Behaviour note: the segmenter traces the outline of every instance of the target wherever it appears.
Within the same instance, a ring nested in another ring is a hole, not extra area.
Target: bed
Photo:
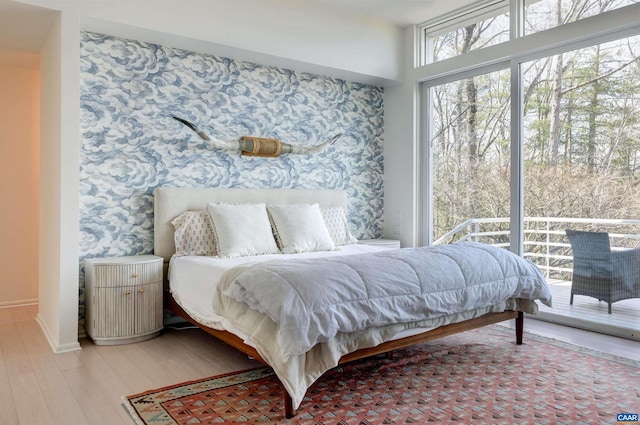
[[[282,295],[282,302],[268,302],[264,291],[289,285],[290,273],[308,273],[301,279],[312,281],[317,276],[332,275],[326,279],[338,282],[352,270],[358,285],[369,285],[365,291],[386,291],[390,288],[403,285],[404,276],[411,281],[424,256],[429,248],[405,248],[392,252],[385,247],[358,244],[349,235],[332,249],[284,253],[289,244],[262,255],[224,255],[229,258],[213,257],[206,249],[200,252],[185,252],[181,244],[176,255],[176,219],[186,212],[203,213],[212,205],[222,208],[228,205],[270,205],[291,208],[316,204],[323,211],[346,211],[347,195],[345,191],[291,189],[157,188],[154,195],[154,252],[165,259],[167,281],[165,302],[168,309],[244,353],[273,368],[283,386],[284,410],[286,418],[293,417],[309,386],[326,371],[339,364],[383,353],[390,355],[395,350],[472,329],[515,318],[516,344],[522,344],[524,313],[537,314],[536,299],[551,306],[551,294],[537,267],[503,250],[488,251],[488,255],[507,259],[495,273],[504,273],[524,267],[525,272],[516,271],[519,286],[524,282],[516,296],[505,296],[483,305],[470,304],[459,311],[433,314],[427,318],[417,316],[432,308],[414,307],[413,302],[399,303],[406,296],[394,297],[393,308],[375,303],[388,297],[372,297],[374,304],[344,295],[325,295],[329,290],[320,291],[325,298],[338,299],[331,306],[318,309],[335,311],[335,318],[325,322],[292,328],[286,320],[288,310],[311,311],[297,305],[301,289],[294,287],[292,296]],[[449,250],[483,253],[491,248],[478,244],[461,247],[446,246],[439,256],[448,260]],[[459,289],[412,295],[427,303],[437,294],[445,294],[434,304],[443,305],[450,293],[460,293]],[[466,266],[469,276],[483,275],[487,260],[479,260]],[[457,274],[443,269],[441,285],[449,285],[449,277]],[[275,240],[279,246],[289,236],[284,228]],[[384,264],[397,264],[405,269],[390,273]],[[293,317],[293,323],[306,322],[311,314]],[[373,283],[359,282],[370,269]],[[345,315],[350,317],[352,328],[341,326]],[[224,236],[225,228],[221,220],[216,233]],[[215,220],[220,210],[215,208],[208,213]],[[482,298],[486,294],[476,293],[463,298]],[[365,310],[376,319],[365,317],[359,310]],[[236,223],[235,228],[240,233],[248,231]],[[464,254],[460,263],[474,257]],[[346,304],[351,310],[339,311]],[[420,282],[410,288],[425,286]],[[257,281],[252,287],[250,277]],[[384,315],[384,322],[377,320]],[[336,240],[335,232],[330,236]],[[426,275],[422,279],[433,279]]]

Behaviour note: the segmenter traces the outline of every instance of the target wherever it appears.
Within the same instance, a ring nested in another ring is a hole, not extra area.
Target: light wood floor
[[[82,350],[58,355],[53,354],[34,319],[37,312],[37,306],[0,309],[0,425],[34,425],[45,424],[74,425],[132,425],[133,423],[121,405],[121,396],[133,394],[186,381],[257,366],[257,363],[197,329],[178,330],[168,329],[159,337],[141,343],[113,346],[96,346],[86,339],[81,340]],[[640,360],[640,342],[604,336],[535,320],[525,320],[525,330],[624,356]]]

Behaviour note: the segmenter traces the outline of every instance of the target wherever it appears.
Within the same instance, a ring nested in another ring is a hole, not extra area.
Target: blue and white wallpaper
[[[350,231],[358,238],[381,237],[383,205],[383,88],[245,62],[93,33],[83,33],[81,37],[81,128],[83,143],[80,156],[80,258],[153,253],[153,190],[157,187],[331,188],[348,190]],[[326,151],[313,155],[283,155],[278,158],[250,157],[213,148],[184,126],[172,119],[172,114],[187,119],[211,136],[220,139],[236,139],[244,135],[276,138],[291,144],[303,146],[315,145],[337,133],[344,133],[343,137]]]

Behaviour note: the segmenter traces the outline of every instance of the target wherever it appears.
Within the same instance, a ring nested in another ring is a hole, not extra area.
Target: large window
[[[509,196],[510,142],[509,113],[510,105],[508,69],[463,79],[431,88],[433,103],[431,150],[432,155],[433,203],[433,239],[436,243],[456,241],[463,237],[477,241],[508,245],[509,237],[509,223],[492,220],[486,223],[473,221],[478,218],[489,218],[508,217],[510,207]],[[470,236],[466,228],[483,229],[482,237],[476,230]],[[459,226],[465,226],[463,233],[456,231]]]
[[[640,222],[624,224],[626,220],[640,218],[640,72],[640,35],[543,58],[523,64],[524,116],[524,137],[525,217],[545,218],[544,229],[540,229],[540,222],[528,222],[529,230],[526,249],[532,256],[545,259],[543,265],[551,278],[570,278],[570,262],[567,250],[562,244],[565,228],[606,231],[612,234],[611,244],[618,247],[634,247],[637,243],[636,239],[623,236],[639,234]]]
[[[582,295],[571,304],[573,254],[565,229],[607,231],[613,250],[640,247],[640,20],[640,5],[634,0],[511,0],[508,15],[497,14],[499,2],[489,3],[460,18],[464,25],[431,36],[425,31],[432,59],[442,59],[414,70],[422,86],[422,96],[423,174],[417,185],[422,196],[423,222],[422,243],[453,243],[467,239],[502,246],[533,260],[547,276],[554,298],[554,310],[541,307],[541,315],[555,321],[570,320],[572,324],[632,338],[640,332],[640,299],[624,299],[613,305],[613,316],[607,313],[607,303]],[[500,40],[501,47],[473,52]]]

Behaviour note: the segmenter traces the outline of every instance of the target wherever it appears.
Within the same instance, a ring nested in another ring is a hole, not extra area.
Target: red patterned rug
[[[640,363],[604,354],[558,341],[526,333],[524,346],[515,345],[514,330],[494,326],[464,333],[412,348],[396,351],[393,360],[377,357],[352,363],[328,372],[310,388],[296,416],[290,420],[283,419],[282,389],[268,367],[203,379],[126,397],[125,404],[137,424],[151,425],[253,423],[366,425],[411,423],[424,424],[430,422],[480,424],[615,424],[619,413],[640,413]]]

